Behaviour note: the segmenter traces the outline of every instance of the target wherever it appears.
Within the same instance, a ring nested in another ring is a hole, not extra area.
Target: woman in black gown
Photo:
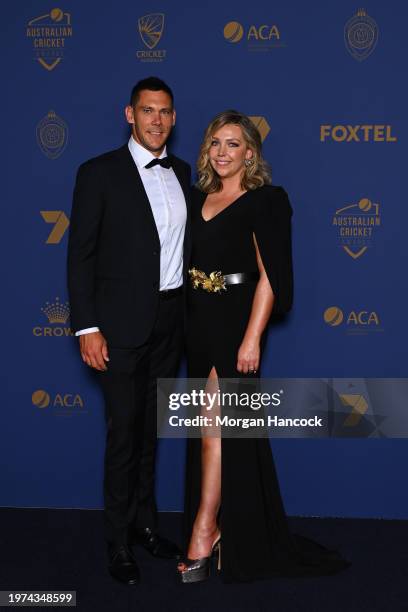
[[[189,378],[205,378],[215,389],[219,378],[253,377],[259,369],[263,334],[271,313],[284,313],[290,309],[292,300],[292,271],[290,230],[291,208],[284,188],[271,186],[267,165],[262,158],[260,135],[248,117],[233,110],[218,115],[207,127],[198,162],[198,188],[193,188],[192,209],[192,282],[188,290],[187,356]],[[186,559],[177,566],[182,582],[196,582],[209,576],[211,553],[220,553],[222,536],[222,560],[219,564],[224,581],[247,581],[277,575],[333,574],[349,565],[339,555],[308,539],[289,533],[268,438],[234,439],[205,436],[201,439],[188,439],[185,515],[188,546]],[[212,271],[235,276],[235,283],[226,285],[225,290],[213,291],[214,285],[207,279]]]

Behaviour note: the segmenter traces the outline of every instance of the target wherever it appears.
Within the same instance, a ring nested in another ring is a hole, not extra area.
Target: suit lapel
[[[188,204],[190,195],[190,185],[188,184],[188,180],[185,172],[183,172],[181,164],[179,164],[177,158],[170,154],[169,157],[172,163],[172,166],[178,180],[182,188],[186,202],[187,208],[187,212],[189,208]]]
[[[118,150],[120,164],[121,180],[126,191],[129,195],[132,209],[137,206],[138,212],[137,219],[140,224],[140,216],[146,221],[144,226],[149,233],[153,242],[160,248],[160,241],[151,206],[146,192],[138,170],[130,152],[127,144],[126,144]],[[189,178],[183,167],[179,162],[177,158],[170,154],[173,170],[180,184],[185,198],[187,213],[184,246],[184,265],[185,271],[188,264],[190,245],[190,189]]]
[[[142,216],[146,223],[145,227],[150,231],[151,237],[159,246],[160,242],[158,233],[151,206],[137,167],[132,157],[127,144],[118,150],[120,158],[120,165],[122,173],[122,178],[126,190],[129,194],[134,206],[138,206],[138,220]]]
[[[187,214],[183,250],[183,269],[184,281],[185,283],[189,264],[191,245],[190,246],[191,238],[191,208],[190,204],[191,188],[188,175],[183,171],[183,167],[174,156],[170,155],[173,169],[182,188],[184,194],[186,205]]]

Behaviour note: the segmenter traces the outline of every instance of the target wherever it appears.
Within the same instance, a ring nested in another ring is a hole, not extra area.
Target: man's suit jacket
[[[150,204],[136,166],[127,145],[85,162],[79,167],[74,193],[68,248],[68,283],[71,313],[71,326],[73,331],[98,326],[109,343],[116,347],[134,347],[142,344],[147,340],[154,324],[158,308],[160,281],[160,242]],[[190,221],[189,206],[191,170],[189,164],[170,154],[173,169],[183,190],[187,207],[187,220],[184,244],[184,280],[186,278],[190,246]]]

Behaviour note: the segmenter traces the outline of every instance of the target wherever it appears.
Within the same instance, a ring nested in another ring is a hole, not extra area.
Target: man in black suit
[[[74,192],[68,251],[68,279],[72,327],[79,337],[83,361],[98,372],[105,399],[107,422],[104,487],[106,536],[109,546],[109,570],[114,577],[128,584],[139,582],[139,571],[130,546],[137,542],[158,557],[179,558],[179,547],[158,535],[154,483],[156,438],[156,378],[173,378],[177,371],[182,345],[183,317],[183,286],[188,260],[188,205],[191,171],[187,163],[166,152],[166,143],[176,119],[172,90],[158,78],[150,77],[136,84],[125,112],[132,131],[129,141],[122,147],[90,160],[80,166]]]

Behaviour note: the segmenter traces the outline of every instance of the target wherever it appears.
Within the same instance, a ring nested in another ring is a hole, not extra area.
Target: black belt
[[[183,291],[183,287],[181,286],[174,289],[163,290],[159,291],[159,298],[162,300],[168,300],[178,296],[179,295],[181,295]]]
[[[252,272],[250,273],[237,273],[224,275],[225,285],[231,285],[240,284],[248,282],[255,281],[259,280],[259,272]]]
[[[228,274],[224,275],[221,271],[213,271],[208,275],[203,271],[194,267],[189,270],[190,280],[194,289],[200,288],[209,293],[219,293],[226,290],[228,285],[232,285],[241,284],[253,281],[257,281],[259,278],[259,272],[249,272]]]

